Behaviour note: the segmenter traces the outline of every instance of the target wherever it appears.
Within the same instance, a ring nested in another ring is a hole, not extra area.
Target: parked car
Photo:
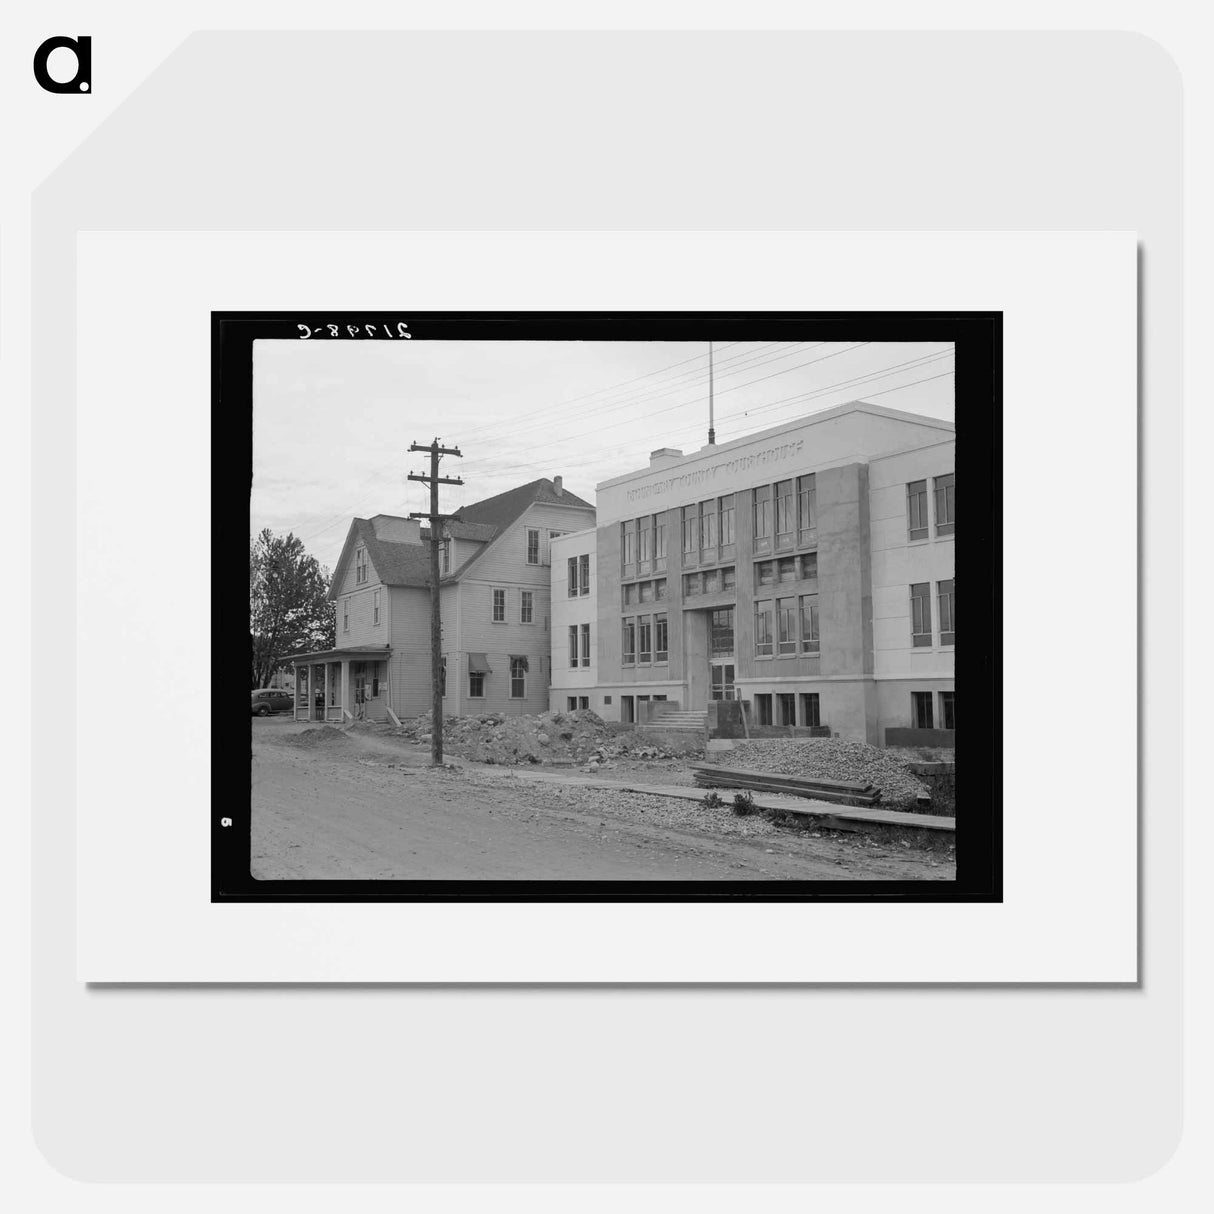
[[[294,697],[292,693],[278,689],[260,689],[251,691],[251,707],[252,715],[266,716],[276,712],[293,710],[294,704]]]

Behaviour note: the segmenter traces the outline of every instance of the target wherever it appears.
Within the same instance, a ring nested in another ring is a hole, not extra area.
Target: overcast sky
[[[647,466],[650,450],[669,445],[691,454],[708,440],[708,343],[636,342],[528,342],[259,340],[254,343],[254,479],[251,506],[252,531],[294,532],[330,571],[339,557],[351,517],[428,510],[428,489],[405,479],[407,471],[427,471],[424,455],[408,453],[411,442],[429,443],[435,436],[464,453],[442,461],[441,475],[463,477],[464,487],[443,487],[439,507],[444,513],[543,476],[563,475],[566,488],[593,503],[596,483]],[[716,438],[718,445],[854,399],[953,420],[954,413],[953,347],[948,343],[721,343],[714,344]]]

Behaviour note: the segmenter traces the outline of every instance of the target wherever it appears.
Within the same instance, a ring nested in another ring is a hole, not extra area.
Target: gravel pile
[[[724,766],[757,770],[780,774],[869,783],[881,790],[881,805],[896,809],[901,805],[913,805],[918,797],[927,793],[927,787],[907,769],[908,758],[856,741],[838,738],[809,738],[805,739],[765,739],[736,743],[733,749],[718,756]]]
[[[341,729],[333,726],[321,726],[307,729],[298,733],[284,736],[276,740],[285,745],[308,749],[325,748],[342,748],[351,746],[351,741]]]
[[[643,735],[615,732],[593,711],[584,709],[570,712],[529,715],[486,714],[475,716],[445,716],[443,720],[443,747],[474,761],[503,765],[553,763],[596,771],[622,759],[661,760],[698,753],[699,738],[690,739],[687,751],[676,752],[668,745],[659,746],[645,740]],[[431,740],[432,716],[428,713],[403,723],[402,735],[425,745]]]

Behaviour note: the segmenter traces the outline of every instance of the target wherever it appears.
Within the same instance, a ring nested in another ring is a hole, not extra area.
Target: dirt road
[[[778,828],[761,818],[735,819],[727,809],[708,811],[696,803],[620,791],[579,788],[521,780],[504,769],[467,764],[457,769],[430,769],[425,750],[396,740],[302,727],[274,718],[253,721],[252,872],[259,879],[720,880],[954,879],[952,857],[894,845],[878,845],[861,837],[834,838]],[[652,782],[671,783],[668,773],[656,772]]]

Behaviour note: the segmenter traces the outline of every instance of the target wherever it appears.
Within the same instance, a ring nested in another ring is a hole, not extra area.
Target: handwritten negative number
[[[383,335],[390,339],[396,338],[411,339],[412,335],[408,330],[407,322],[396,322],[395,333],[388,323],[378,327],[374,324],[365,324],[361,326],[351,324],[345,325],[345,332],[351,337],[360,337],[365,333],[366,337],[371,338],[378,336],[378,332],[381,328]],[[302,341],[327,331],[330,337],[335,338],[343,335],[341,326],[333,323],[313,327],[298,322],[299,337]]]

